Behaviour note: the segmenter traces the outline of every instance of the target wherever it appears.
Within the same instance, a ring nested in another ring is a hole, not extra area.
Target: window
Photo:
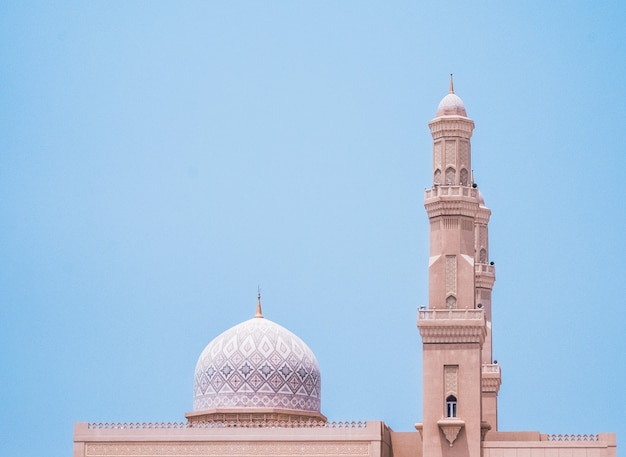
[[[446,402],[446,416],[449,418],[453,418],[457,416],[457,400],[455,396],[451,395],[447,397]]]
[[[455,185],[456,176],[456,172],[454,168],[450,167],[446,169],[445,174],[445,184],[448,185]]]
[[[463,168],[460,173],[460,181],[461,185],[466,186],[468,185],[468,172],[467,170]]]

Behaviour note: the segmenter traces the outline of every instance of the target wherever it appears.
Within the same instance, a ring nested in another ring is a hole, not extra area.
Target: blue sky
[[[265,315],[299,335],[316,354],[322,371],[322,411],[332,420],[384,419],[394,430],[410,430],[421,418],[421,342],[416,326],[416,309],[427,302],[428,223],[423,206],[423,189],[431,185],[431,140],[427,125],[448,88],[449,73],[455,73],[455,88],[476,124],[472,145],[474,176],[492,212],[489,252],[498,269],[493,298],[494,352],[503,369],[499,417],[501,430],[538,430],[545,433],[593,433],[616,430],[620,442],[625,435],[623,378],[626,341],[624,244],[626,143],[626,6],[621,2],[341,2],[93,2],[1,2],[0,7],[0,408],[1,455],[71,455],[74,421],[181,421],[192,406],[193,371],[200,352],[220,332],[254,315],[257,287],[261,286]]]

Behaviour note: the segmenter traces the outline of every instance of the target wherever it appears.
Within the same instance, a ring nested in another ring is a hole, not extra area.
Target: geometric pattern
[[[456,255],[446,255],[445,262],[445,278],[446,294],[452,294],[456,293]]]
[[[465,141],[460,141],[459,150],[460,165],[465,167],[470,168],[469,159],[469,142]]]
[[[487,227],[485,226],[480,226],[479,233],[479,246],[483,248],[487,247],[488,240],[487,235]],[[480,261],[483,263],[486,263],[486,259],[485,262]]]
[[[442,153],[441,155],[442,149],[442,142],[438,142],[434,144],[434,159],[433,157],[434,168],[438,169],[438,168],[442,167],[441,159]]]
[[[194,384],[194,411],[228,408],[272,408],[320,412],[321,382],[318,364],[313,353],[301,339],[283,327],[265,318],[252,318],[231,328],[214,339],[203,351],[196,365]]]
[[[446,396],[452,394],[456,394],[458,389],[458,365],[445,365],[444,368],[445,392]]]
[[[456,141],[446,141],[445,144],[445,150],[446,164],[449,165],[454,165],[456,162]]]

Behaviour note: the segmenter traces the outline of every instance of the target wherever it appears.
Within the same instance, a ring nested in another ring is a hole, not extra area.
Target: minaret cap
[[[454,93],[453,78],[452,74],[450,74],[450,86],[449,93],[443,98],[439,104],[435,117],[448,116],[458,116],[467,117],[467,114],[464,105],[463,101]]]

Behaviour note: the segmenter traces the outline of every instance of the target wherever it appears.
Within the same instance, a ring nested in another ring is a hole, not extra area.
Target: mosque
[[[315,356],[304,342],[288,330],[263,316],[259,295],[255,316],[229,329],[211,341],[200,355],[195,370],[192,411],[185,414],[186,421],[178,423],[76,423],[74,433],[74,457],[101,456],[262,456],[481,457],[616,457],[616,433],[600,433],[596,435],[550,435],[531,431],[512,432],[498,430],[498,394],[501,382],[500,366],[492,357],[491,295],[495,279],[495,266],[489,261],[488,226],[491,213],[473,179],[471,164],[471,138],[475,124],[467,115],[463,102],[454,92],[451,79],[449,93],[442,99],[429,126],[432,136],[432,186],[425,191],[425,207],[430,223],[429,306],[418,310],[417,326],[422,338],[423,364],[423,415],[414,432],[395,432],[382,421],[330,422],[321,412],[321,376]]]

